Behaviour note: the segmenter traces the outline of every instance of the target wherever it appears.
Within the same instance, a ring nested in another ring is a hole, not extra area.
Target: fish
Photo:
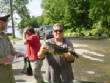
[[[69,52],[74,56],[77,58],[79,58],[79,55],[73,50],[69,47],[68,48],[67,44],[65,44],[61,46],[48,42],[46,42],[47,48],[48,46],[49,53],[50,53],[57,56],[63,56],[64,53]]]

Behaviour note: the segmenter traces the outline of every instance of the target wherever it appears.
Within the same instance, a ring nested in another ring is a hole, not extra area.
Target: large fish
[[[51,42],[46,42],[46,44],[49,50],[49,52],[53,54],[54,55],[59,56],[63,56],[63,53],[69,52],[74,56],[78,58],[79,57],[77,53],[76,53],[70,48],[65,44],[66,45],[59,46],[55,44],[49,43]]]

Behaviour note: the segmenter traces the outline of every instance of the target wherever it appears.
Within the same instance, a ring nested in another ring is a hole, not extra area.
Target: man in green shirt
[[[10,17],[10,15],[8,15],[0,17],[0,83],[15,83],[15,81],[12,70],[12,64],[9,63],[12,62],[14,58],[15,55],[18,56],[20,55],[20,53],[15,51],[15,50],[12,45],[8,37],[4,32],[6,30],[8,21],[8,17]]]

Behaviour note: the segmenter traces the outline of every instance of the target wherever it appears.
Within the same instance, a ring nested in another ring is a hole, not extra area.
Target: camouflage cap
[[[4,16],[0,16],[0,20],[5,21],[7,21],[10,16],[10,14]]]

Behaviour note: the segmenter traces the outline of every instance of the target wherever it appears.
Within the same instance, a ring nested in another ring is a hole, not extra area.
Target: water
[[[76,52],[79,54],[79,58],[77,59],[76,60],[74,64],[73,63],[74,75],[76,80],[84,81],[88,82],[86,81],[94,81],[98,83],[100,82],[104,83],[104,81],[109,81],[110,81],[110,70],[109,72],[110,68],[110,60],[109,62],[110,56],[110,51],[107,51],[110,49],[109,44],[110,44],[110,40],[106,39],[108,40],[104,39],[98,40],[87,40],[75,39],[71,39],[72,42]],[[105,82],[107,83],[109,82]]]
[[[19,38],[22,38],[23,34],[22,36],[22,32],[20,32],[20,31],[16,26],[15,28],[15,36]],[[12,33],[12,28],[9,26],[7,29],[7,33]]]

